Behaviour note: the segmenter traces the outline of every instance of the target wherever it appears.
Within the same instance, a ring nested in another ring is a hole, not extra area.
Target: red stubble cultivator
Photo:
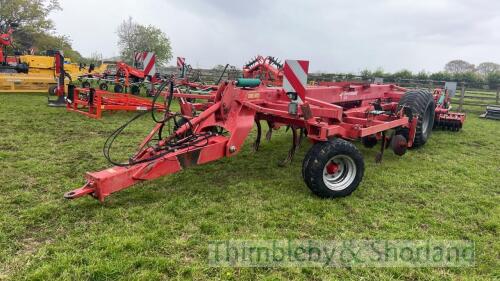
[[[293,134],[293,144],[285,162],[290,161],[300,142],[301,136],[306,136],[313,144],[303,162],[302,173],[305,183],[317,196],[330,198],[350,195],[362,180],[364,169],[363,156],[350,141],[359,140],[367,147],[372,147],[381,142],[377,160],[381,161],[384,150],[390,147],[398,155],[404,155],[406,149],[423,145],[431,133],[435,116],[435,100],[431,93],[423,90],[411,91],[392,85],[333,83],[322,86],[307,86],[308,61],[286,61],[283,71],[283,87],[268,87],[256,79],[240,79],[223,82],[208,95],[203,96],[208,101],[204,103],[195,103],[196,95],[180,92],[171,85],[170,90],[163,92],[170,99],[177,98],[181,105],[181,113],[172,113],[166,105],[164,119],[159,121],[140,146],[137,153],[126,163],[98,172],[87,173],[85,186],[65,194],[65,198],[72,199],[88,194],[101,201],[111,194],[143,181],[155,179],[162,176],[178,172],[190,166],[204,164],[221,158],[234,156],[240,151],[245,140],[256,123],[257,137],[253,148],[258,149],[261,136],[261,121],[267,123],[270,129],[266,136],[270,139],[272,130],[284,127],[291,129]],[[168,121],[175,123],[173,132],[167,136],[161,136]]]

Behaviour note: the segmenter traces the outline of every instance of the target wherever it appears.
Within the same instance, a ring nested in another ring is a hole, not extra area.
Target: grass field
[[[365,156],[366,168],[363,182],[352,196],[336,200],[323,200],[313,196],[303,182],[300,173],[302,158],[311,145],[304,145],[291,166],[280,168],[277,164],[288,152],[290,137],[283,132],[276,134],[271,142],[263,142],[260,153],[253,153],[250,148],[251,138],[246,144],[243,152],[235,158],[222,160],[139,185],[109,197],[104,205],[89,197],[67,202],[62,193],[82,185],[84,172],[103,169],[108,166],[102,155],[102,145],[111,131],[134,115],[125,113],[109,114],[99,122],[61,109],[47,108],[45,97],[38,95],[3,95],[0,100],[0,279],[11,280],[21,279],[40,280],[66,279],[79,280],[127,279],[150,280],[160,279],[299,280],[395,280],[491,280],[499,278],[500,166],[500,122],[478,119],[476,114],[469,115],[463,131],[456,133],[436,130],[424,148],[408,152],[402,159],[388,152],[382,164],[374,164],[375,152],[358,145]],[[207,245],[210,240],[227,239],[290,239],[330,240],[351,239],[442,239],[475,241],[476,263],[474,267],[454,268],[214,268],[207,265]],[[116,158],[124,158],[152,126],[150,118],[143,118],[124,135],[129,141],[120,143],[124,150],[116,150]]]

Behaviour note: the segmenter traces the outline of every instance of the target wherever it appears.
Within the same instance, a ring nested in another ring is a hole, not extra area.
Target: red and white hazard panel
[[[143,67],[142,71],[143,70],[145,74],[146,75],[150,76],[154,76],[156,73],[156,55],[152,52],[139,52],[135,54],[135,59],[136,63],[141,64]]]
[[[283,87],[288,94],[292,92],[297,93],[299,103],[304,102],[305,98],[306,89],[309,64],[309,61],[301,60],[285,60],[284,73]]]
[[[185,64],[185,58],[181,57],[177,57],[177,66],[179,70],[182,70],[184,68]]]

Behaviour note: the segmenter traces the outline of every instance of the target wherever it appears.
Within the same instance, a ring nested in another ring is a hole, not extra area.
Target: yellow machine
[[[24,55],[19,57],[19,62],[27,64],[29,67],[28,73],[0,73],[0,93],[47,93],[51,87],[56,85],[55,64],[55,58],[51,56]],[[70,59],[65,59],[64,69],[72,79],[76,79],[79,76],[89,74],[88,67],[83,67],[76,63],[72,63]],[[102,73],[107,68],[108,64],[103,63],[92,71],[92,73]]]

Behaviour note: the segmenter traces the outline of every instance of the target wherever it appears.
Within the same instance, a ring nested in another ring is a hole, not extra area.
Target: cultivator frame
[[[409,91],[395,85],[335,83],[328,86],[307,86],[308,61],[287,61],[284,67],[284,87],[268,87],[257,79],[242,79],[224,82],[203,97],[207,102],[202,105],[190,102],[191,99],[199,99],[200,95],[181,92],[172,85],[166,96],[178,98],[181,102],[182,122],[175,121],[179,114],[170,112],[166,105],[164,119],[156,125],[140,145],[137,153],[130,157],[127,163],[114,163],[115,167],[98,172],[87,173],[85,185],[64,195],[67,200],[90,195],[102,202],[109,195],[143,181],[178,172],[191,166],[203,164],[225,157],[236,156],[255,123],[257,124],[257,138],[254,143],[254,149],[258,150],[261,137],[261,121],[265,121],[270,127],[266,137],[270,140],[272,131],[281,127],[292,129],[292,146],[284,162],[290,162],[300,144],[301,136],[305,135],[314,144],[303,163],[303,177],[310,190],[322,197],[332,197],[347,196],[355,190],[363,177],[364,165],[362,155],[349,141],[362,140],[366,147],[374,147],[380,140],[381,144],[376,160],[380,162],[385,149],[390,148],[398,155],[403,156],[407,149],[423,145],[430,134],[435,114],[434,95],[425,91]],[[163,127],[173,119],[176,126],[174,132],[167,136],[162,136]],[[191,109],[197,109],[196,114]]]

